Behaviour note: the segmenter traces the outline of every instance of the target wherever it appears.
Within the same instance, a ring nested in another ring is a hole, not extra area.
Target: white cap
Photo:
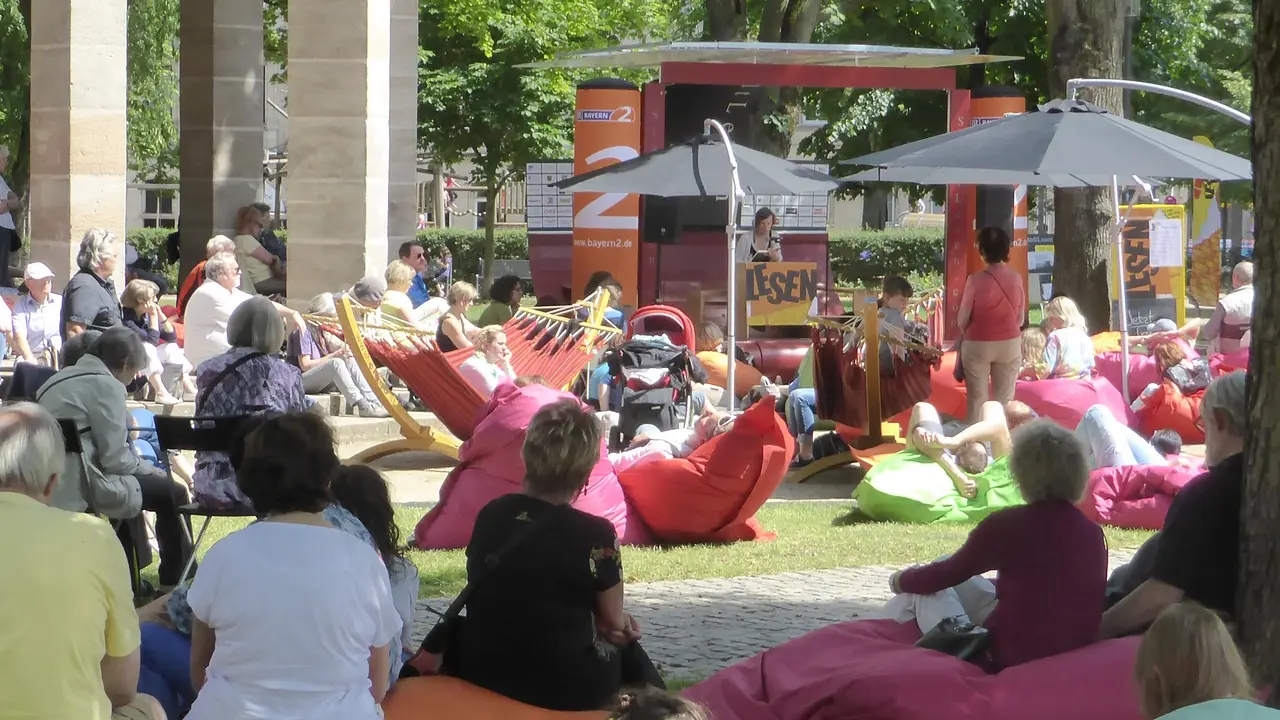
[[[38,280],[52,278],[56,275],[47,265],[41,262],[32,262],[27,265],[24,272],[24,277],[29,279]]]

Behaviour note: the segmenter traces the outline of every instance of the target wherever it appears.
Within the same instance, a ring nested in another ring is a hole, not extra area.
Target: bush
[[[829,241],[829,261],[832,272],[839,284],[866,287],[878,287],[882,278],[889,274],[907,276],[918,289],[940,286],[943,268],[944,232],[940,229],[891,228],[882,231],[866,230],[832,234]]]
[[[170,284],[172,292],[176,292],[179,284],[177,275],[179,270],[177,265],[168,263],[167,258],[166,242],[173,229],[167,228],[139,228],[128,231],[126,235],[126,242],[136,250],[140,258],[147,258],[150,262],[151,271],[166,277]]]

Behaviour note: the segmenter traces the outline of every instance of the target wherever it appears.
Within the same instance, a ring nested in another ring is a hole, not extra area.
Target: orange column
[[[1009,233],[1012,243],[1009,265],[1018,272],[1026,287],[1028,276],[1027,242],[1028,238],[1027,207],[1027,189],[1024,185],[1013,188],[992,186],[978,186],[976,230],[988,226],[1001,227]],[[973,91],[971,103],[972,122],[974,126],[1004,118],[1008,114],[1019,114],[1026,111],[1025,99],[1018,89],[998,86],[984,86]],[[970,274],[981,270],[984,265],[975,243],[970,244],[967,266]]]
[[[608,271],[623,285],[624,304],[634,305],[638,284],[640,195],[624,193],[595,193],[577,192],[573,196],[572,290],[575,296],[582,291],[589,277],[597,271]],[[641,150],[640,91],[632,84],[621,80],[604,78],[583,82],[577,89],[574,134],[574,175],[602,168],[637,157]]]

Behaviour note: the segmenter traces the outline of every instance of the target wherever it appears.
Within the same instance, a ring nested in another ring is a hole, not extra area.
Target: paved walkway
[[[865,567],[776,574],[766,576],[628,584],[626,606],[641,626],[646,650],[668,679],[695,681],[767,649],[833,623],[875,616],[889,598],[888,579],[895,568]],[[450,599],[420,600],[414,639],[419,641],[435,622],[436,616],[422,606],[426,605],[442,613]],[[1111,569],[1130,560],[1131,552],[1111,553]]]

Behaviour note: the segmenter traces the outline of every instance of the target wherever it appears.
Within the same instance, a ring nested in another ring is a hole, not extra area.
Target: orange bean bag
[[[775,410],[775,398],[766,397],[748,408],[736,421],[732,429],[698,448],[686,458],[667,459],[635,466],[619,473],[619,480],[630,504],[658,541],[676,543],[719,542],[774,539],[776,535],[764,531],[755,520],[754,515],[781,483],[794,452],[794,441],[781,417]]]
[[[603,720],[609,716],[607,712],[565,712],[546,710],[521,703],[455,678],[438,676],[413,678],[397,681],[381,706],[386,720]]]
[[[1204,390],[1184,396],[1175,384],[1165,380],[1144,402],[1143,408],[1137,412],[1140,433],[1148,437],[1155,432],[1162,429],[1171,429],[1178,433],[1185,444],[1200,444],[1205,442],[1205,435],[1200,423],[1201,415],[1200,411]]]

